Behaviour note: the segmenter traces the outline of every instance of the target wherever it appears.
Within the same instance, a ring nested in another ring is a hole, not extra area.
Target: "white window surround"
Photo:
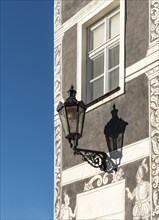
[[[125,70],[124,66],[125,62],[125,55],[124,51],[125,43],[125,0],[121,1],[117,1],[113,0],[115,1],[105,1],[105,6],[104,4],[102,8],[98,8],[87,15],[84,15],[81,19],[77,24],[77,75],[76,80],[77,78],[77,99],[85,101],[84,98],[86,93],[85,88],[85,79],[84,75],[86,74],[86,32],[88,27],[89,27],[96,22],[101,18],[109,13],[118,7],[119,7],[120,13],[120,56],[119,60],[120,64],[120,71],[119,84],[120,90],[118,90],[105,98],[94,104],[88,107],[87,112],[99,106],[124,93],[124,86]]]

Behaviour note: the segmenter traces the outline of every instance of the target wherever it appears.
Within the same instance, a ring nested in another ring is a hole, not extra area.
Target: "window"
[[[77,25],[77,98],[82,100],[88,104],[88,111],[99,106],[104,103],[124,93],[124,74],[125,66],[124,68],[125,58],[124,50],[125,44],[125,0],[119,1],[112,0],[110,1],[100,1],[96,8],[94,8],[83,15]]]
[[[86,85],[87,89],[86,102],[88,103],[97,98],[119,87],[119,47],[120,41],[119,43],[120,37],[120,16],[119,9],[107,16],[87,29],[87,68],[86,75],[87,73]]]

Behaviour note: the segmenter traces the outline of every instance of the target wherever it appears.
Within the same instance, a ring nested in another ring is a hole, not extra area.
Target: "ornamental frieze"
[[[152,183],[152,208],[153,206],[152,212],[152,216],[154,220],[158,220],[159,218],[159,73],[158,76],[154,77],[150,82],[150,95],[151,93],[150,100],[150,124],[151,144],[151,150],[152,148],[151,157],[151,165],[152,173],[151,171]]]
[[[61,0],[55,0],[54,3],[54,24],[55,28],[59,27],[61,24]]]
[[[54,95],[55,105],[55,109],[56,109],[57,104],[61,98],[61,76],[62,72],[61,74],[62,66],[62,51],[61,44],[57,46],[54,51]]]
[[[61,144],[62,146],[61,139],[62,139],[61,134],[61,127],[62,126],[59,125],[55,126],[54,135],[55,140],[54,149],[54,220],[58,220],[60,219],[60,215],[61,199],[61,175],[62,171],[61,164]]]
[[[122,168],[120,168],[116,173],[115,171],[109,174],[107,172],[103,175],[96,175],[89,180],[89,182],[85,183],[84,187],[84,191],[88,191],[94,189],[94,188],[102,186],[108,184],[108,182],[113,183],[123,179],[123,177],[124,173]],[[96,185],[94,185],[94,182],[96,182]],[[108,180],[111,179],[110,181]]]
[[[62,194],[61,216],[61,220],[71,219],[73,220],[77,219],[80,212],[78,208],[81,206],[81,202],[84,203],[86,198],[91,197],[95,204],[97,198],[95,196],[99,191],[103,193],[99,194],[104,196],[99,198],[101,200],[109,195],[109,189],[113,193],[111,190],[114,189],[116,193],[116,201],[122,204],[125,208],[125,218],[121,219],[139,219],[150,220],[150,216],[151,210],[150,205],[150,186],[149,157],[141,159],[125,165],[118,169],[118,171],[110,173],[101,172],[98,174],[83,180],[78,180],[77,182],[73,182],[69,184],[62,187],[63,195]],[[102,204],[104,205],[100,207],[102,210],[106,208],[106,204]],[[122,199],[119,195],[122,189]],[[118,188],[119,184],[123,188]],[[80,198],[84,201],[78,199]],[[108,217],[104,219],[109,219]]]
[[[151,0],[150,7],[150,43],[152,43],[158,39],[159,39],[159,0]]]

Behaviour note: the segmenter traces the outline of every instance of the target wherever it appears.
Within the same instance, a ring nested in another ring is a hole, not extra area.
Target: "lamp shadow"
[[[113,110],[111,111],[112,117],[109,122],[105,125],[104,129],[104,133],[106,140],[109,152],[107,155],[108,165],[109,167],[107,168],[111,171],[115,170],[116,172],[118,168],[118,167],[121,163],[121,160],[123,156],[123,147],[124,135],[126,127],[129,124],[121,118],[118,117],[118,109],[116,109],[115,103],[113,106]]]

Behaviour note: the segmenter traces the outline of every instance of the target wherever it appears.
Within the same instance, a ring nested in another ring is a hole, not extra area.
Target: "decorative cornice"
[[[94,189],[94,188],[102,186],[108,184],[108,182],[113,183],[123,179],[123,177],[124,173],[122,168],[120,168],[119,171],[115,172],[117,173],[114,172],[110,174],[106,173],[102,176],[102,174],[96,175],[89,180],[89,182],[85,183],[84,187],[84,191],[88,191]],[[109,180],[110,176],[112,180],[110,182]],[[96,186],[93,185],[94,182],[96,182]]]
[[[152,190],[152,219],[155,220],[159,220],[159,73],[157,76],[153,77],[150,81],[150,126],[151,146],[151,178],[152,184],[151,182]]]
[[[150,44],[154,42],[158,39],[159,39],[159,0],[150,0]]]
[[[61,165],[61,145],[62,147],[61,138],[61,130],[60,125],[56,125],[54,129],[55,138],[54,151],[54,163],[55,161],[54,168],[54,220],[58,220],[60,219],[60,215],[61,199],[61,172],[62,174]]]
[[[151,69],[146,72],[146,74],[149,79],[150,80],[154,78],[154,77],[159,75],[159,63],[158,65]]]
[[[99,0],[92,0],[91,2],[84,7],[77,13],[64,23],[61,26],[57,25],[57,29],[55,26],[55,33],[54,31],[55,40],[61,36],[65,32],[80,21],[81,19],[87,17],[85,16],[89,14],[87,13],[90,13],[95,10],[102,5],[104,6],[104,5],[109,3],[108,1],[103,0],[97,1]],[[110,2],[111,4],[112,0],[110,0]],[[59,1],[61,0],[57,0],[55,1]],[[59,16],[59,13],[58,14]]]

